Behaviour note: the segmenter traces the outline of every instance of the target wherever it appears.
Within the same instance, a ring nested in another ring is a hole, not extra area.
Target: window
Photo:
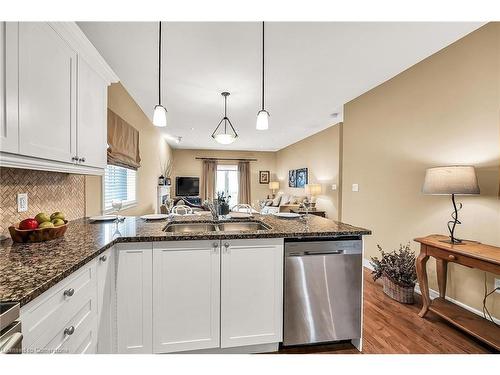
[[[216,188],[216,192],[223,192],[227,195],[232,196],[229,200],[229,206],[231,207],[235,206],[238,202],[239,181],[238,170],[238,165],[217,165]]]
[[[107,165],[105,172],[103,192],[104,190],[103,199],[104,211],[112,211],[112,200],[117,199],[122,200],[123,208],[133,206],[136,202],[136,171],[134,170],[112,165]]]

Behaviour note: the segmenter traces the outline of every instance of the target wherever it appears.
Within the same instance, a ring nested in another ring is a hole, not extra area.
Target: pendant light
[[[228,92],[222,92],[221,94],[224,98],[224,116],[215,129],[211,136],[219,143],[224,145],[233,143],[238,136],[231,122],[227,116],[227,97],[231,94]]]
[[[154,108],[153,120],[153,124],[157,127],[167,127],[167,120],[166,116],[167,112],[166,108],[161,104],[161,66],[162,61],[161,57],[162,35],[162,24],[160,20],[159,25],[158,50],[158,76],[159,74],[158,83],[158,104]]]
[[[256,129],[259,130],[267,130],[269,126],[269,119],[270,115],[264,108],[264,102],[265,96],[264,98],[265,76],[265,70],[264,66],[265,58],[265,29],[264,22],[262,22],[262,109],[258,112],[257,116]]]

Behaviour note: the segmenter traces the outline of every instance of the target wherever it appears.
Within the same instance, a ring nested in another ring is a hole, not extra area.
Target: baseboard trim
[[[445,299],[471,312],[475,314],[484,318],[482,311],[478,310],[457,300],[447,296],[446,295]],[[439,293],[433,289],[429,289],[429,295],[431,300],[439,297]],[[363,267],[373,271],[373,267],[368,259],[363,259]],[[421,296],[421,292],[418,282],[415,287],[415,292]],[[497,324],[500,324],[500,319],[493,317],[493,321]]]

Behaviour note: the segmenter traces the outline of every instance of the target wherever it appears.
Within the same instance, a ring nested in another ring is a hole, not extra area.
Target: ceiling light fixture
[[[269,119],[270,115],[264,108],[264,101],[265,75],[264,63],[265,61],[265,29],[264,22],[262,22],[262,109],[258,112],[257,116],[256,129],[259,130],[267,130],[269,126]]]
[[[222,92],[221,94],[224,98],[224,116],[215,129],[211,136],[220,144],[229,144],[233,143],[238,136],[231,122],[227,116],[227,97],[231,94],[228,92]],[[223,127],[220,126],[224,123]]]
[[[153,124],[157,127],[167,127],[167,120],[166,116],[167,112],[166,108],[161,104],[161,65],[162,60],[161,57],[162,35],[162,24],[160,20],[159,25],[158,50],[158,76],[159,74],[158,81],[158,104],[154,108],[153,120]]]

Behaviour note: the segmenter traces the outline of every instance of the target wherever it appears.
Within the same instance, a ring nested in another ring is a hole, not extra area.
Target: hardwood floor
[[[444,320],[430,311],[424,320],[417,315],[421,306],[420,296],[416,294],[416,301],[414,305],[403,305],[386,296],[383,292],[381,283],[372,281],[369,270],[365,268],[364,295],[364,309],[363,354],[427,354],[454,353],[458,354],[467,353],[493,353],[491,349],[450,325]],[[286,348],[280,348],[279,354],[304,354],[308,353],[339,354],[359,353],[349,342],[336,344]]]

